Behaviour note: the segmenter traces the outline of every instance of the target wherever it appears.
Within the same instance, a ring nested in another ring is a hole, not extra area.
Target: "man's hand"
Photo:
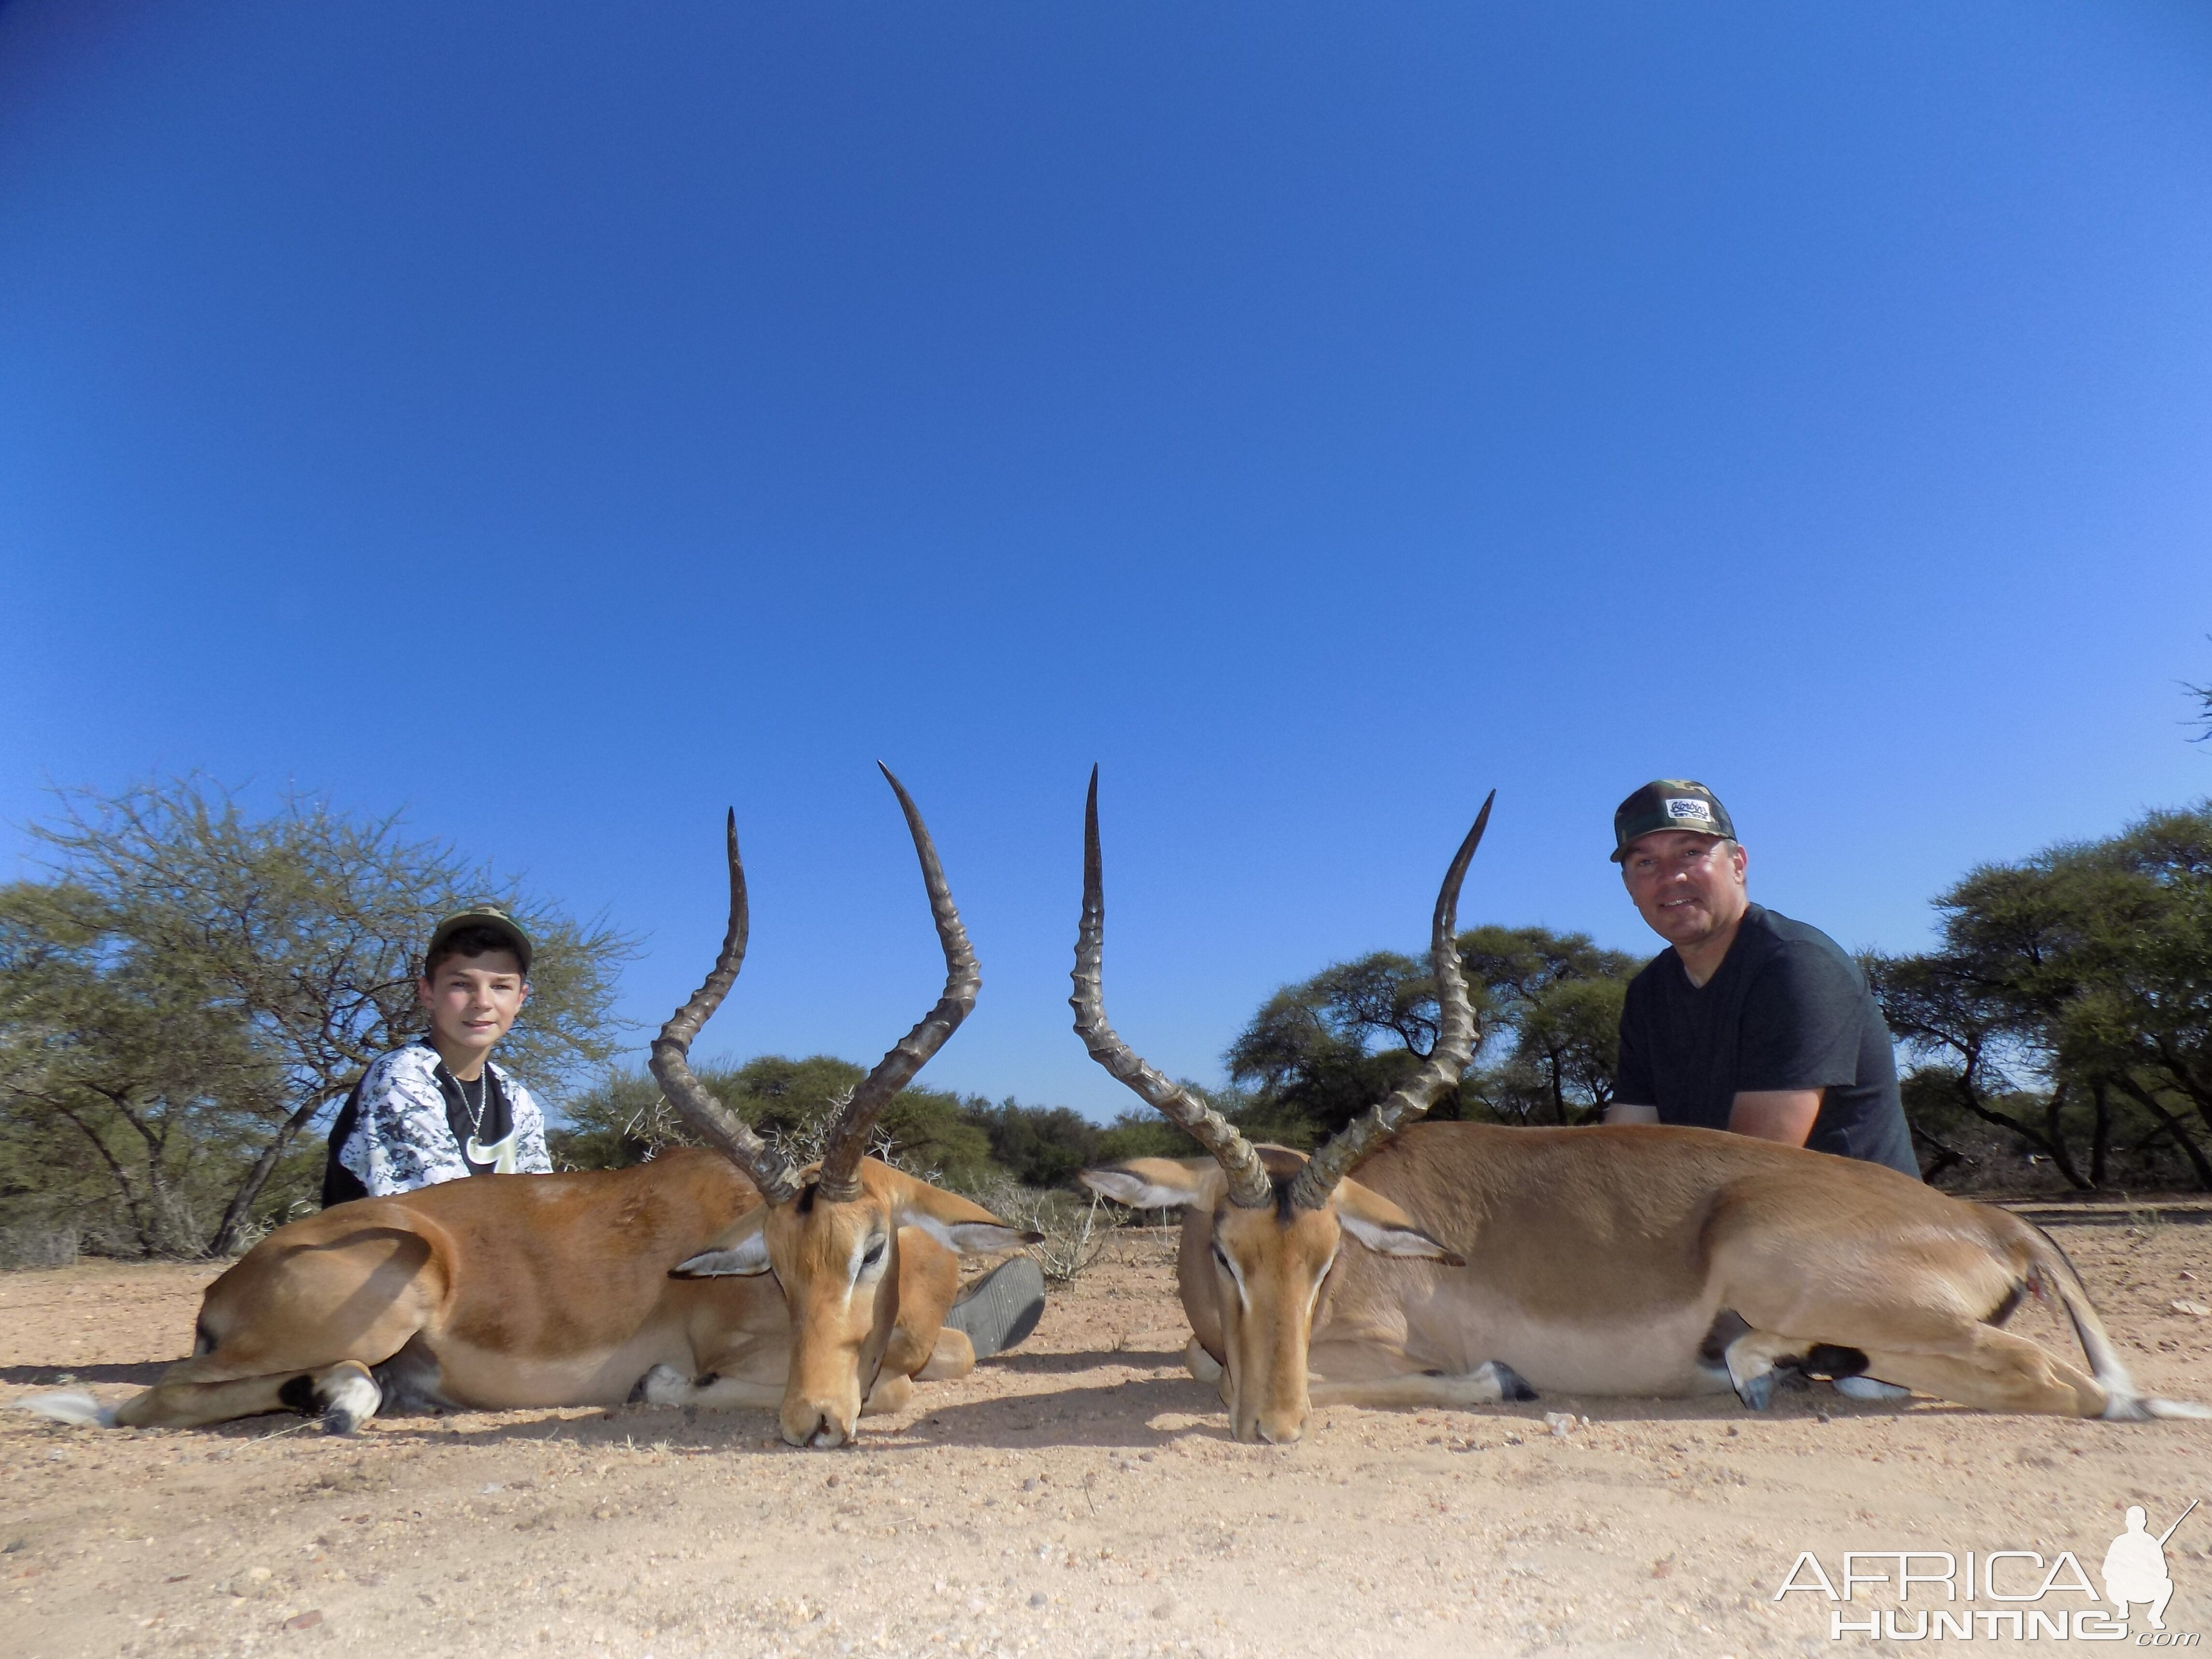
[[[1816,1120],[1824,1092],[1822,1090],[1740,1091],[1734,1097],[1728,1128],[1734,1133],[1802,1147]]]
[[[1607,1107],[1602,1121],[1607,1125],[1627,1124],[1656,1124],[1660,1121],[1657,1107],[1650,1105],[1614,1103]]]

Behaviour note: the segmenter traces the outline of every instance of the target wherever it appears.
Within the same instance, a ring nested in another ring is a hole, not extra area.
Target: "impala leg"
[[[781,1404],[784,1390],[781,1382],[770,1383],[739,1376],[711,1373],[695,1380],[665,1364],[654,1365],[642,1376],[631,1392],[631,1402],[667,1407],[694,1407],[709,1409],[775,1409]]]
[[[308,1382],[313,1374],[301,1371],[199,1382],[173,1377],[181,1366],[172,1368],[172,1375],[123,1405],[117,1412],[117,1424],[125,1426],[197,1427],[245,1417],[289,1409],[284,1391],[296,1382]]]
[[[861,1407],[861,1415],[881,1414],[902,1410],[910,1402],[914,1393],[914,1381],[908,1375],[890,1373],[887,1368],[879,1376]]]
[[[1788,1336],[1769,1331],[1748,1329],[1728,1343],[1723,1353],[1729,1380],[1742,1403],[1750,1410],[1763,1411],[1769,1407],[1775,1389],[1789,1370],[1804,1361],[1816,1345],[1802,1337]]]
[[[1195,1335],[1188,1343],[1184,1355],[1187,1366],[1193,1376],[1202,1383],[1218,1385],[1224,1376],[1224,1367],[1206,1348]]]
[[[957,1363],[957,1350],[948,1351],[943,1346],[943,1321],[960,1288],[958,1257],[917,1226],[906,1226],[898,1231],[899,1307],[883,1360],[884,1375],[915,1376],[940,1363]],[[967,1348],[967,1365],[957,1370],[936,1373],[946,1376],[963,1376],[975,1364],[972,1345],[962,1335],[961,1341]]]
[[[1955,1351],[1934,1352],[1871,1350],[1867,1370],[1887,1381],[1961,1404],[1992,1411],[2095,1418],[2102,1415],[2108,1403],[2107,1393],[2091,1376],[2030,1341],[1989,1326],[1976,1326],[1962,1335]]]
[[[1508,1364],[1492,1360],[1462,1374],[1427,1370],[1396,1346],[1383,1347],[1369,1341],[1324,1341],[1314,1343],[1310,1352],[1309,1397],[1311,1404],[1451,1408],[1536,1399],[1536,1391]]]
[[[1464,1375],[1410,1375],[1361,1381],[1312,1380],[1309,1386],[1309,1399],[1315,1407],[1338,1404],[1377,1407],[1428,1407],[1449,1409],[1537,1399],[1536,1391],[1510,1367],[1493,1360]]]
[[[927,1362],[911,1375],[919,1382],[955,1379],[968,1375],[976,1364],[972,1340],[962,1331],[946,1328],[939,1330],[933,1348]]]
[[[165,1379],[118,1408],[116,1421],[125,1426],[194,1427],[287,1409],[321,1416],[329,1431],[349,1434],[378,1409],[382,1395],[366,1366],[350,1360],[318,1370],[200,1382],[177,1376],[195,1363],[188,1361],[173,1368]]]
[[[446,1285],[426,1239],[416,1235],[373,1231],[358,1239],[298,1252],[248,1293],[226,1273],[204,1302],[195,1355],[168,1368],[159,1382],[118,1409],[117,1422],[133,1426],[194,1426],[283,1409],[320,1412],[337,1431],[347,1431],[376,1410],[383,1395],[367,1368],[386,1362],[413,1341],[433,1316]],[[270,1304],[290,1310],[285,1316],[268,1316]]]

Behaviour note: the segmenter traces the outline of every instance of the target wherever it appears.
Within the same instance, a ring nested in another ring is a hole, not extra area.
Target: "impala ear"
[[[1140,1158],[1099,1169],[1080,1170],[1079,1178],[1095,1193],[1135,1209],[1179,1208],[1194,1205],[1209,1205],[1218,1197],[1224,1179],[1218,1164],[1211,1158],[1182,1161],[1155,1158]]]
[[[671,1278],[692,1279],[726,1276],[756,1276],[769,1271],[770,1263],[764,1234],[757,1229],[734,1243],[696,1255],[669,1271]]]
[[[1340,1182],[1334,1196],[1339,1219],[1346,1232],[1365,1247],[1384,1255],[1432,1259],[1451,1267],[1465,1267],[1465,1259],[1419,1227],[1408,1215],[1395,1203],[1350,1180]]]
[[[1044,1235],[1009,1226],[982,1207],[955,1194],[908,1178],[898,1182],[899,1194],[893,1206],[894,1225],[916,1227],[947,1248],[959,1254],[982,1254],[1011,1249],[1041,1242]]]
[[[1019,1230],[998,1222],[964,1222],[948,1224],[924,1214],[902,1217],[902,1224],[915,1226],[949,1249],[963,1255],[1005,1251],[1042,1242],[1045,1236],[1040,1232]]]

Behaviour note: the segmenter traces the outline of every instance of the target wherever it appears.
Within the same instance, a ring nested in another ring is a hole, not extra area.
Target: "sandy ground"
[[[1030,1342],[961,1382],[924,1386],[914,1413],[871,1419],[857,1448],[822,1454],[784,1449],[767,1413],[587,1409],[377,1421],[349,1440],[279,1417],[196,1431],[96,1431],[0,1412],[0,1652],[21,1659],[113,1654],[990,1655],[1766,1655],[1864,1650],[1863,1634],[1832,1643],[1827,1601],[1773,1593],[1803,1550],[1838,1578],[1845,1550],[2073,1551],[2094,1576],[2129,1504],[2147,1505],[2155,1531],[2212,1486],[2212,1424],[2112,1425],[1984,1416],[1935,1404],[1856,1405],[1817,1385],[1754,1415],[1734,1403],[1556,1399],[1474,1412],[1321,1412],[1305,1443],[1285,1451],[1231,1443],[1218,1402],[1182,1370],[1183,1326],[1164,1235],[1123,1234],[1109,1261],[1055,1297]],[[112,1402],[185,1350],[204,1267],[88,1265],[0,1277],[0,1398],[19,1398],[70,1376]],[[2174,1224],[2061,1230],[2142,1380],[2171,1395],[2212,1400],[2212,1320],[2169,1305],[2212,1303],[2212,1226]],[[2212,1502],[2169,1542],[2169,1631],[2212,1636]],[[1862,1585],[1849,1615],[1896,1603]],[[2033,1310],[2017,1328],[2056,1343],[2057,1332]],[[2055,1590],[2033,1607],[2085,1607],[2087,1598]],[[2016,1646],[1996,1623],[1978,1650]]]

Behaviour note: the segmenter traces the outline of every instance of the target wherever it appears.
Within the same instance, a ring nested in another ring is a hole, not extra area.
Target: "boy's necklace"
[[[477,1097],[473,1103],[470,1099],[466,1080],[455,1078],[465,1109],[470,1115],[472,1142],[480,1136],[484,1109],[488,1103],[489,1068],[479,1075]]]
[[[454,1079],[471,1121],[471,1132],[464,1146],[465,1155],[471,1163],[484,1164],[496,1164],[499,1158],[499,1146],[484,1145],[481,1139],[483,1120],[489,1105],[489,1092],[491,1077],[488,1062],[478,1078],[478,1097],[473,1103],[470,1100],[466,1081],[454,1075]]]

